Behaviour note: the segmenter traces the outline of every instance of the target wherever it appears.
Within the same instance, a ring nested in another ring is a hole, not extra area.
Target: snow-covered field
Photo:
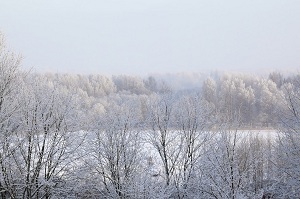
[[[87,132],[82,131],[78,132],[72,133],[72,139],[74,143],[71,147],[74,147],[74,144],[79,146],[76,150],[72,149],[75,151],[73,158],[77,159],[76,161],[76,165],[84,164],[85,162],[90,161],[94,158],[93,153],[98,149],[95,149],[95,143],[97,139],[96,133],[92,132]],[[225,131],[230,135],[234,135],[236,132],[236,137],[241,140],[251,138],[259,138],[265,140],[270,139],[274,141],[277,138],[278,134],[275,130],[267,130],[247,130],[229,131]],[[153,144],[149,142],[149,134],[151,134],[151,131],[140,131],[141,139],[141,143],[140,147],[141,147],[140,153],[145,157],[145,161],[150,157],[155,165],[159,165],[161,160],[158,153]],[[211,132],[212,136],[211,139],[216,139],[220,138],[221,132]],[[179,147],[180,140],[179,136],[175,139],[178,139],[178,145]],[[172,140],[172,142],[176,144],[176,141]],[[208,131],[204,133],[209,133]],[[182,132],[177,132],[180,133]]]

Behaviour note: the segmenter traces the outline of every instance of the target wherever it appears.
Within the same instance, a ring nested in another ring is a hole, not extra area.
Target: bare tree
[[[15,97],[19,91],[18,82],[18,77],[21,58],[8,50],[5,45],[4,36],[0,31],[0,168],[0,196],[3,198],[8,198],[6,197],[14,198],[16,197],[15,192],[16,191],[12,185],[11,187],[11,175],[13,175],[9,169],[11,166],[9,159],[11,156],[11,152],[15,147],[12,142],[12,134],[16,129],[18,125],[15,121],[17,114],[19,110],[19,106]]]
[[[178,147],[182,147],[180,151],[178,164],[176,165],[175,176],[175,185],[177,189],[177,198],[185,198],[191,196],[193,193],[192,189],[195,189],[195,183],[199,180],[198,177],[199,173],[198,172],[199,168],[198,167],[201,156],[205,153],[206,149],[205,149],[211,140],[214,134],[211,130],[211,128],[213,125],[213,121],[211,118],[211,113],[213,112],[212,105],[205,100],[200,99],[200,97],[196,95],[182,97],[176,105],[174,116],[175,126],[177,130],[178,135],[183,145],[178,145]]]
[[[279,175],[279,178],[282,184],[281,187],[287,187],[281,190],[277,190],[277,194],[281,197],[287,197],[296,198],[300,197],[298,190],[300,189],[300,166],[300,125],[300,93],[299,84],[294,84],[288,83],[282,86],[285,94],[283,100],[282,98],[280,109],[278,109],[279,117],[279,123],[278,127],[279,133],[278,146],[277,150],[278,156],[277,166],[281,175]]]
[[[56,189],[71,165],[70,163],[74,160],[72,157],[74,151],[78,144],[74,144],[70,132],[75,131],[74,124],[76,114],[73,115],[75,108],[72,104],[72,100],[53,88],[46,85],[41,81],[37,82],[33,80],[32,84],[28,80],[18,98],[20,107],[17,124],[19,126],[12,136],[14,140],[13,144],[15,147],[11,152],[10,162],[13,166],[5,169],[13,173],[10,177],[11,183],[18,191],[15,198],[51,198],[55,189],[57,194],[63,190]]]
[[[102,197],[115,198],[137,198],[139,193],[135,179],[140,171],[139,167],[141,159],[140,153],[141,142],[140,133],[137,128],[138,122],[137,117],[139,114],[136,105],[129,102],[124,102],[119,106],[111,107],[104,116],[103,118],[98,121],[99,123],[96,127],[95,141],[92,147],[94,163],[88,163],[93,167],[92,172],[96,172],[99,177],[100,175],[103,188],[101,191],[101,186],[99,187]]]
[[[169,186],[174,176],[175,172],[179,159],[182,148],[183,140],[179,136],[178,132],[174,129],[174,123],[172,120],[172,115],[174,110],[174,106],[173,97],[172,93],[167,93],[160,96],[155,97],[149,101],[149,122],[151,131],[148,132],[148,139],[151,144],[154,148],[161,160],[163,172],[163,177],[165,181],[165,185]]]
[[[237,131],[228,131],[226,130],[221,132],[216,137],[215,144],[211,145],[211,147],[207,148],[208,154],[202,159],[202,163],[203,175],[205,176],[203,180],[203,192],[207,194],[211,198],[228,198],[233,199],[238,198],[245,197],[243,190],[245,187],[245,183],[247,183],[247,177],[249,173],[250,169],[250,162],[249,146],[238,133]]]

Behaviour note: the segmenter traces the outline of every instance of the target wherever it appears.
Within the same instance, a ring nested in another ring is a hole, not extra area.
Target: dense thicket
[[[43,74],[24,73],[20,69],[20,58],[6,49],[2,35],[0,35],[0,198],[162,198],[232,198],[300,198],[300,75],[286,77],[274,71],[267,78],[240,74],[220,74],[209,77],[192,89],[177,89],[154,77],[143,78],[123,75],[110,77],[97,75]],[[270,131],[255,132],[252,130],[266,128]]]

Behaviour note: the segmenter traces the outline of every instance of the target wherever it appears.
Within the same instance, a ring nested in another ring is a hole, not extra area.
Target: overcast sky
[[[115,74],[135,74],[144,75],[153,73],[184,72],[199,72],[215,70],[223,70],[246,72],[287,69],[292,70],[300,69],[300,0],[175,0],[53,0],[49,1],[33,0],[0,0],[0,29],[6,36],[7,43],[13,50],[22,54],[24,58],[23,65],[28,68],[33,67],[36,72],[57,72]]]

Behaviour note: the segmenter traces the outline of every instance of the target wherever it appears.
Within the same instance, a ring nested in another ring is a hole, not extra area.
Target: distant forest
[[[78,96],[82,109],[87,114],[103,114],[112,106],[122,106],[122,102],[130,99],[140,103],[141,112],[143,112],[142,108],[146,106],[147,99],[166,94],[172,96],[172,104],[184,97],[193,96],[206,101],[214,110],[215,117],[221,118],[231,122],[238,119],[241,128],[248,129],[274,128],[277,123],[277,114],[279,107],[284,105],[282,100],[290,87],[299,87],[300,76],[299,74],[287,76],[282,75],[280,72],[272,72],[266,77],[262,77],[253,75],[225,73],[215,73],[210,76],[197,74],[188,76],[174,75],[169,74],[167,80],[162,79],[162,76],[155,77],[151,76],[144,78],[136,76],[122,75],[110,77],[96,74],[92,75],[54,74],[30,74],[30,79],[38,79],[37,81],[43,81],[50,86],[63,91],[63,92]],[[174,86],[177,79],[179,81]]]

